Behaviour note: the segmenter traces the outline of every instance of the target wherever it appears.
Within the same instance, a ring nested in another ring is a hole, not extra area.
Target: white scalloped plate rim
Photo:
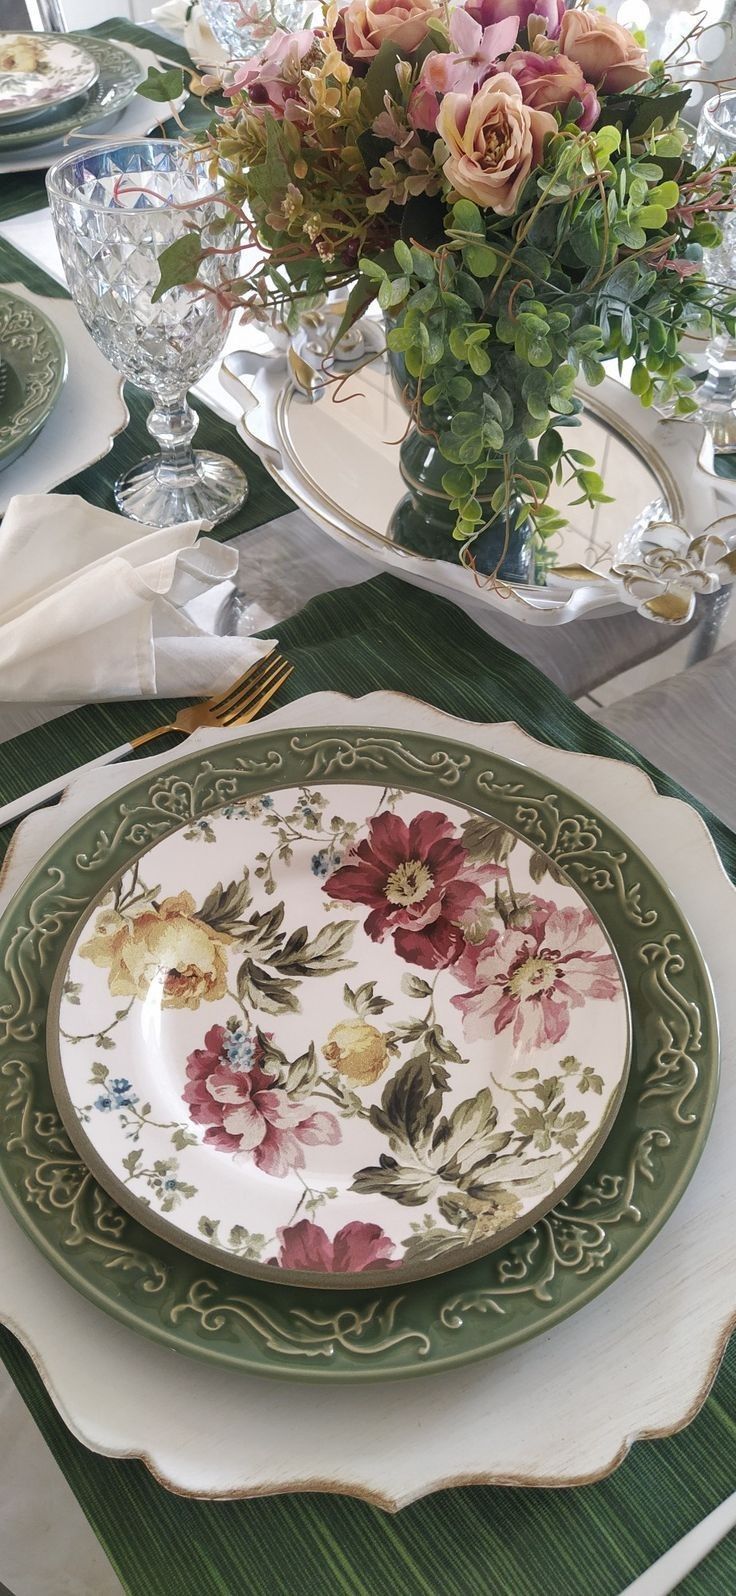
[[[601,1480],[622,1462],[634,1442],[674,1434],[694,1418],[707,1396],[736,1319],[736,1237],[724,1193],[732,1187],[729,1147],[736,1121],[736,1080],[726,1066],[710,1140],[683,1201],[645,1254],[599,1298],[549,1334],[483,1363],[432,1378],[432,1410],[421,1397],[425,1381],[341,1387],[325,1405],[324,1390],[209,1369],[150,1345],[85,1302],[43,1260],[1,1208],[0,1235],[8,1265],[0,1285],[0,1318],[25,1346],[66,1424],[84,1445],[106,1456],[139,1459],[165,1488],[185,1496],[224,1499],[309,1490],[353,1495],[391,1512],[438,1489],[467,1484],[563,1487]],[[446,732],[532,766],[578,792],[626,830],[663,874],[686,845],[678,898],[703,944],[718,998],[725,1066],[736,1051],[736,994],[729,987],[726,924],[736,920],[736,896],[705,825],[689,804],[660,796],[645,773],[623,762],[548,747],[509,722],[486,727],[463,721],[400,694],[376,693],[357,701],[338,694],[315,694],[269,716],[269,725],[301,727],[339,721]],[[80,777],[55,812],[38,812],[27,820],[0,883],[5,901],[42,851],[78,816],[129,779],[120,768]],[[693,1224],[714,1253],[710,1270],[693,1271]],[[223,735],[200,733],[187,746],[205,746]],[[697,1323],[685,1306],[688,1288],[697,1304]],[[583,1383],[592,1376],[598,1411]],[[571,1373],[577,1382],[575,1403],[569,1403]],[[116,1380],[101,1380],[113,1361]],[[713,1208],[704,1229],[702,1209]],[[673,1297],[682,1311],[672,1317]]]

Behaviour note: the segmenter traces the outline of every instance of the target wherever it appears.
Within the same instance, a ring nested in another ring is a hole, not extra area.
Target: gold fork
[[[258,661],[224,692],[209,700],[186,707],[179,712],[172,723],[157,727],[63,775],[0,808],[0,827],[59,797],[71,779],[90,769],[116,762],[124,758],[133,750],[166,733],[173,732],[190,733],[197,729],[210,726],[230,727],[251,722],[293,672],[293,666],[279,654],[271,653]]]
[[[228,726],[247,723],[253,719],[288,678],[294,668],[281,655],[271,653],[251,667],[223,693],[212,699],[183,708],[172,723],[154,728],[133,739],[125,748],[133,750],[166,733],[175,732],[189,734],[198,729],[211,726]],[[121,757],[116,751],[111,757]]]

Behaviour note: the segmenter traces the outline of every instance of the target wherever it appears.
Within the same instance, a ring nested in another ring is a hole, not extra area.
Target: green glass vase
[[[413,552],[459,565],[463,545],[452,536],[457,517],[441,480],[448,467],[435,439],[437,432],[449,426],[451,418],[434,408],[419,412],[419,424],[413,421],[399,448],[400,473],[407,490],[393,512],[388,531],[392,540]],[[488,471],[478,494],[479,501],[488,514],[487,524],[472,542],[471,551],[476,570],[482,574],[493,574],[509,582],[529,584],[535,581],[533,531],[528,519],[508,531],[506,511],[493,514],[490,500],[504,477],[500,467]],[[407,412],[411,413],[416,395],[416,383],[407,372],[402,354],[386,350],[395,391]],[[522,501],[512,497],[508,518],[512,523]]]

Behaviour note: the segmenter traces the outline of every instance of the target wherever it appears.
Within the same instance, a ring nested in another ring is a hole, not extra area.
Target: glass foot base
[[[151,456],[140,462],[116,482],[114,492],[118,508],[127,517],[153,527],[164,527],[199,519],[212,526],[225,521],[239,509],[249,494],[248,480],[241,469],[226,457],[203,451],[194,451],[194,470],[181,471],[167,466],[160,456]]]

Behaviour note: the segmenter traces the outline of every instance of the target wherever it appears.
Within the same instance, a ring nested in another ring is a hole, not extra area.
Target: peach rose
[[[611,94],[618,93],[646,79],[649,75],[645,50],[636,41],[630,32],[607,16],[597,12],[575,10],[566,12],[562,20],[559,39],[560,52],[579,65],[586,79]]]
[[[459,194],[503,216],[514,213],[519,194],[533,166],[539,163],[545,134],[557,132],[557,123],[552,115],[525,105],[517,81],[508,73],[501,73],[486,81],[475,95],[448,94],[443,99],[437,121],[437,131],[448,147],[449,155],[443,167],[445,176]]]
[[[428,18],[440,15],[434,0],[351,0],[341,15],[344,20],[346,45],[349,52],[355,59],[370,60],[375,56],[383,43],[389,41],[407,52],[414,51],[426,36]]]

